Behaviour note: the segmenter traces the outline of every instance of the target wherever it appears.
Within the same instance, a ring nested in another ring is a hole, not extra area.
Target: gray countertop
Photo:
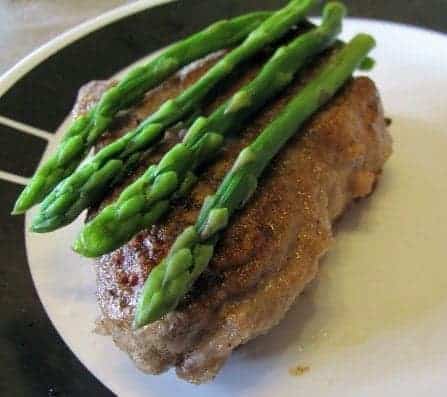
[[[0,56],[0,74],[4,72],[11,67],[18,61],[36,48],[63,32],[79,24],[104,12],[124,4],[132,2],[132,0],[9,0],[0,0]]]

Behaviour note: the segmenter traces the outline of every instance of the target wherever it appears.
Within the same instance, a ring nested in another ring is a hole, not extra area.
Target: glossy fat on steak
[[[278,323],[304,288],[317,274],[319,260],[327,251],[333,241],[332,224],[354,199],[368,195],[372,190],[384,163],[391,153],[391,139],[386,129],[380,98],[373,82],[366,77],[352,79],[331,102],[308,122],[289,142],[265,172],[255,194],[245,208],[237,213],[223,234],[209,267],[177,309],[160,320],[134,331],[131,325],[138,295],[150,271],[163,257],[178,234],[195,220],[204,198],[215,190],[241,149],[251,141],[274,117],[299,89],[303,81],[297,81],[280,97],[271,102],[244,128],[227,141],[225,148],[202,172],[199,182],[188,197],[174,203],[168,215],[150,229],[141,232],[125,246],[99,259],[96,263],[98,301],[101,310],[98,331],[111,335],[118,347],[128,354],[140,370],[155,375],[175,366],[178,376],[190,382],[200,383],[212,380],[236,347],[266,332]],[[216,60],[214,55],[181,72],[147,95],[142,104],[120,118],[104,138],[107,142],[134,126],[169,97],[173,97],[198,78]],[[256,61],[253,67],[243,69],[234,83],[219,88],[218,99],[206,107],[208,112],[256,72]],[[168,131],[164,140],[147,157],[147,164],[158,160],[166,150],[181,138],[184,130],[178,126]],[[79,99],[76,112],[84,111],[102,88],[102,84],[96,83],[85,89]],[[111,192],[106,202],[120,193],[121,186]],[[309,70],[303,74],[305,80],[313,72]],[[133,174],[125,184],[134,179]],[[135,174],[143,172],[143,166]]]

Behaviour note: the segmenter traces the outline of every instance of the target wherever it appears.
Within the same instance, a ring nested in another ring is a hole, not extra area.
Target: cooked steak
[[[187,226],[194,222],[205,196],[214,191],[241,149],[260,132],[296,92],[306,77],[302,77],[281,96],[273,101],[243,129],[229,139],[219,156],[202,171],[200,180],[190,195],[173,203],[171,211],[153,227],[140,233],[120,249],[99,259],[96,263],[98,301],[101,309],[100,330],[111,335],[118,347],[127,352],[141,370],[155,375],[175,366],[179,377],[194,383],[206,382],[214,377],[235,348],[255,337],[266,332],[280,321],[301,291],[317,274],[319,260],[327,251],[333,241],[332,224],[353,200],[371,193],[384,163],[391,153],[391,139],[386,129],[380,98],[372,81],[367,78],[353,78],[330,103],[307,123],[286,146],[265,173],[255,194],[245,208],[238,213],[223,234],[209,268],[199,279],[177,309],[160,320],[135,331],[131,325],[138,295],[150,271],[163,257],[178,234]],[[210,57],[175,76],[148,94],[143,103],[121,117],[105,138],[106,142],[134,126],[166,99],[175,95],[198,78],[217,58]],[[258,66],[244,69],[231,83],[220,87],[218,96],[204,111],[209,111],[255,73]],[[180,125],[168,131],[164,140],[147,155],[147,164],[155,161],[171,146],[180,139],[184,131]],[[79,99],[78,111],[85,109],[105,84],[96,83],[90,86]],[[117,186],[106,201],[118,194],[123,186]],[[131,175],[124,185],[136,176]],[[312,74],[310,69],[304,76]]]

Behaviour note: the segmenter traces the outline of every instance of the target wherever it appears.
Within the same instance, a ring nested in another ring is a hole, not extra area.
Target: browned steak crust
[[[201,277],[179,308],[162,319],[137,331],[131,330],[131,322],[138,294],[149,272],[167,252],[170,245],[185,226],[193,223],[204,198],[216,188],[242,147],[255,137],[281,109],[302,84],[297,82],[283,95],[272,102],[236,136],[230,139],[217,159],[206,168],[190,197],[175,203],[167,216],[149,230],[141,232],[128,244],[97,261],[97,295],[102,314],[101,329],[111,335],[118,346],[129,354],[141,370],[154,374],[175,366],[179,376],[193,383],[205,382],[213,378],[236,347],[267,331],[279,321],[308,282],[316,276],[319,259],[327,250],[332,240],[331,224],[355,198],[369,195],[384,163],[391,153],[391,138],[386,130],[379,96],[373,82],[366,78],[355,78],[290,141],[266,172],[255,195],[246,207],[236,215],[222,237],[208,271]],[[155,109],[164,100],[175,95],[200,76],[215,60],[209,59],[170,79],[148,95],[143,104],[121,118],[107,136],[106,141],[118,135]],[[173,128],[156,150],[148,155],[148,163],[155,161],[181,136],[181,128]],[[254,68],[245,71],[233,85],[223,88],[214,106],[254,73]],[[118,187],[109,197],[116,195],[122,187]]]

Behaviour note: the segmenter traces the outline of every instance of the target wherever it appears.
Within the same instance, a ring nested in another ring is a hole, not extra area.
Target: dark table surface
[[[3,259],[0,264],[0,308],[2,315],[0,322],[0,396],[95,396],[102,397],[114,395],[92,376],[69,350],[51,324],[39,301],[31,279],[27,263],[23,238],[24,222],[23,217],[9,217],[9,210],[20,190],[19,186],[0,180],[0,249],[3,255]],[[344,2],[349,6],[351,16],[380,19],[416,25],[440,31],[447,32],[447,0],[353,0]],[[209,0],[183,0],[181,7],[199,7],[212,13],[212,18],[233,12],[241,2],[250,9],[258,4],[271,6],[283,2],[247,0],[213,0],[211,8]],[[147,11],[138,20],[140,24],[154,19],[153,11]],[[172,12],[169,4],[160,7],[156,12],[158,16]],[[23,170],[29,169],[29,163],[23,166]]]

